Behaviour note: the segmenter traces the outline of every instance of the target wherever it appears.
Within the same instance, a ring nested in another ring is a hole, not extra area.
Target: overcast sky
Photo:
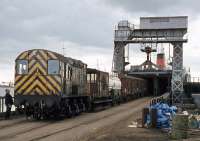
[[[200,57],[199,38],[198,34],[200,33],[200,16],[199,7],[200,3],[196,0],[1,0],[0,3],[0,81],[9,81],[14,79],[14,61],[16,56],[21,52],[29,49],[38,48],[48,49],[59,53],[63,53],[62,47],[65,46],[64,55],[83,60],[85,62],[91,67],[99,68],[102,70],[110,71],[112,62],[113,50],[113,30],[118,21],[123,20],[128,20],[135,24],[139,24],[139,18],[142,16],[175,16],[184,15],[189,16],[189,32],[188,34],[189,42],[184,45],[184,65],[191,68],[192,76],[200,76],[198,72],[200,69],[199,61]],[[133,56],[131,57],[132,63],[141,63],[144,61],[142,53],[139,53],[139,47],[132,51]]]

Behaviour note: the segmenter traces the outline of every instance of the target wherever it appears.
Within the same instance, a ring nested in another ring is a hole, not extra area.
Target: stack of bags
[[[157,128],[170,128],[170,122],[172,118],[176,113],[177,111],[177,107],[175,106],[169,106],[168,104],[164,103],[157,103],[149,107],[150,110],[155,109],[157,110],[157,122],[156,124]],[[147,118],[147,124],[151,123],[150,115],[148,115]]]

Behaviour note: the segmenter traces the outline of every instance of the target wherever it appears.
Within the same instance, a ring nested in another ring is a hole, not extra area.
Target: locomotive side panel
[[[78,63],[74,66],[71,66],[72,70],[72,81],[71,79],[72,83],[71,81],[72,85],[71,87],[72,91],[71,89],[71,94],[75,96],[82,96],[86,94],[86,67],[87,67],[86,65],[79,62],[75,62]]]

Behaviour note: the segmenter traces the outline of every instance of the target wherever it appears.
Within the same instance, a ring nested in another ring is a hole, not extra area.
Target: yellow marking
[[[50,94],[50,91],[55,91],[55,89],[53,87],[44,77],[47,77],[45,76],[39,76],[40,80],[45,84],[46,84],[46,86],[48,89],[47,88],[48,94]],[[49,92],[48,90],[49,88]]]
[[[62,81],[60,77],[60,76],[55,75],[51,77],[54,78],[56,81],[57,79],[58,85],[60,85],[62,84],[61,80]]]
[[[40,90],[37,86],[35,90],[36,90],[36,91],[39,95],[43,95],[43,92],[41,91]]]
[[[55,56],[56,55],[51,52],[48,52],[48,53],[50,57],[50,59],[57,59],[57,57]]]
[[[38,66],[36,67],[42,71],[42,74],[46,74],[46,70],[44,70],[44,69],[39,63],[35,64]]]
[[[21,54],[18,59],[27,59],[28,52],[25,52]]]
[[[30,67],[29,74],[33,74],[34,71],[38,69],[41,70],[42,73],[45,74],[46,74],[46,72],[43,67],[41,67],[39,63],[36,63],[31,69]],[[37,72],[36,71],[36,73],[37,73]]]
[[[45,95],[47,94],[48,90],[45,86],[46,85],[43,85],[38,79],[37,83],[38,81],[37,86],[39,86],[40,87]]]
[[[34,81],[32,85],[25,90],[24,94],[32,95],[31,94],[30,92],[32,91],[33,93],[33,88],[35,87],[36,83],[36,81],[39,81],[37,80],[35,81]]]
[[[26,76],[23,76],[21,80],[15,85],[15,87],[17,90],[19,86],[20,87],[26,80],[29,75],[24,75]]]
[[[61,83],[61,81],[60,76],[56,76],[58,75],[54,76],[54,77],[57,81]]]
[[[30,58],[32,58],[34,54],[32,53],[30,53],[28,58],[30,59],[28,60],[33,60]]]
[[[30,59],[36,55],[37,54],[37,50],[32,50],[29,55],[29,59]]]
[[[31,92],[32,92],[36,91],[32,89],[39,84],[41,85],[41,83],[37,80],[35,81],[34,81],[32,85],[26,89],[27,90],[23,93],[25,94],[29,94],[30,96]]]
[[[37,62],[31,69],[30,67],[29,74],[33,74],[34,71],[37,70]],[[37,73],[37,72],[36,71],[36,73]]]
[[[15,82],[16,82],[23,77],[20,75],[16,75],[15,78]]]
[[[34,75],[23,84],[25,85],[22,85],[18,91],[19,92],[21,93],[23,90],[26,90],[28,85],[31,85],[29,84],[34,82],[32,82],[36,77],[38,75]]]
[[[60,91],[61,91],[61,86],[55,82],[55,81],[51,76],[47,76],[48,78],[55,87]]]
[[[42,55],[45,60],[47,60],[47,55],[45,51],[41,50],[40,51],[41,56]]]
[[[37,60],[32,60],[29,62],[29,69],[32,69],[30,67],[32,67],[32,66],[36,61]]]
[[[43,66],[44,67],[46,68],[47,67],[47,63],[46,62],[39,54],[37,58],[39,61]]]
[[[33,73],[34,70],[38,68],[42,71],[43,74],[46,74],[47,72],[47,70],[42,67],[39,63],[35,63],[36,62],[36,60],[32,60],[29,64],[29,74]],[[34,63],[36,64],[33,66],[32,66]],[[45,68],[47,67],[45,66],[44,66]]]
[[[42,83],[38,80],[37,85],[39,88],[37,88],[39,91],[40,92],[39,94],[41,95],[47,95],[47,89],[44,87],[44,85],[42,85]],[[41,88],[39,89],[39,88]],[[40,90],[40,89],[42,89]]]
[[[28,93],[33,92],[34,92],[33,88],[36,86],[38,86],[42,89],[39,91],[43,90],[42,91],[40,94],[44,93],[42,94],[45,95],[47,94],[47,90],[45,86],[38,80],[37,80],[33,83],[33,87],[29,89],[28,88],[26,92]]]

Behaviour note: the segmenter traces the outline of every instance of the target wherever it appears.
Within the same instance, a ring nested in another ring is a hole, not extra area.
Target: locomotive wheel
[[[41,116],[41,112],[40,108],[36,108],[34,111],[33,118],[38,119],[36,120],[40,120],[42,115]]]
[[[32,107],[28,106],[26,107],[25,108],[25,112],[27,120],[28,118],[29,117],[33,114],[33,110]]]
[[[77,105],[79,104],[75,104],[75,114],[78,115],[81,113],[80,110],[79,106]]]
[[[72,112],[72,116],[76,116],[76,108],[74,104],[71,106]]]
[[[43,119],[48,119],[49,117],[48,108],[45,107],[43,110],[43,114],[42,115]]]
[[[69,104],[67,107],[66,114],[68,118],[72,117],[72,113],[71,106]]]

